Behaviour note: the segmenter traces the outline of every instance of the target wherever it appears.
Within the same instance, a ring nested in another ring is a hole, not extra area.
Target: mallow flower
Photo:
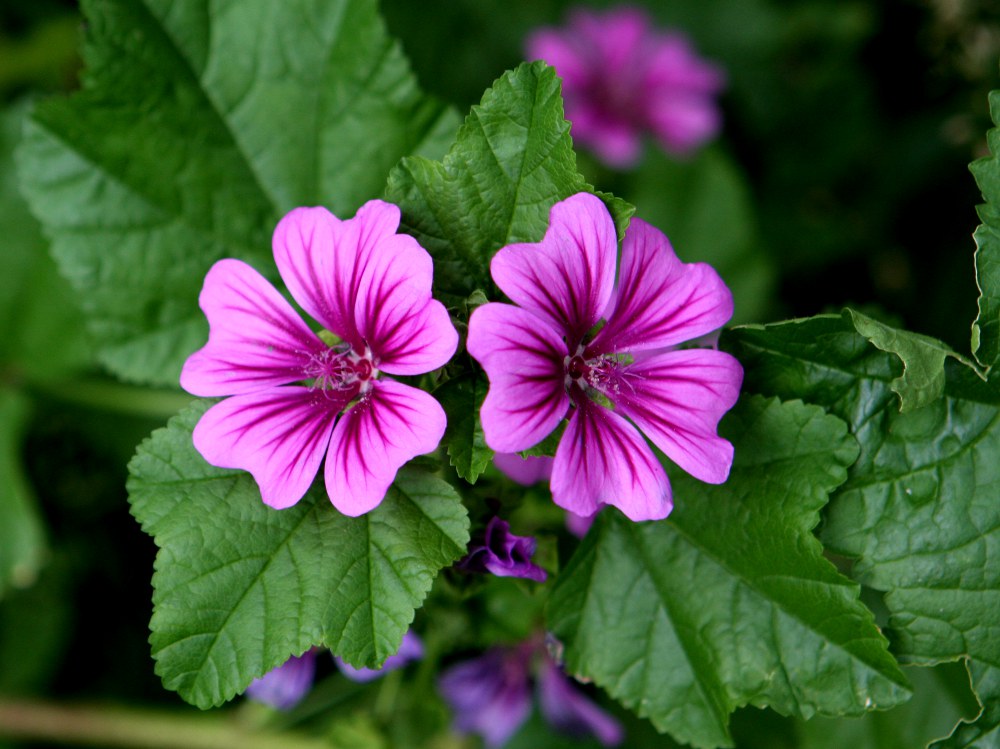
[[[599,157],[611,166],[626,167],[636,163],[641,152],[641,135],[650,132],[667,152],[681,157],[689,154],[718,133],[722,118],[715,98],[726,82],[722,69],[699,56],[681,32],[655,30],[645,12],[635,7],[617,7],[602,13],[581,9],[575,11],[564,28],[542,28],[532,34],[526,43],[529,59],[541,59],[553,66],[561,77],[567,119],[572,123],[571,133],[576,143],[592,148]]]
[[[710,265],[680,262],[663,233],[634,217],[623,240],[617,289],[615,283],[617,248],[615,225],[601,199],[582,192],[553,205],[545,237],[539,243],[511,244],[499,250],[491,261],[491,277],[514,304],[486,303],[470,316],[467,349],[488,373],[489,389],[480,413],[486,443],[497,452],[521,452],[541,441],[569,417],[555,453],[550,486],[555,504],[589,518],[605,505],[614,505],[632,520],[662,519],[672,510],[672,497],[665,471],[645,438],[690,475],[713,484],[727,480],[734,447],[716,433],[719,420],[737,399],[743,370],[732,356],[714,349],[676,348],[723,325],[732,316],[732,295]]]
[[[619,745],[625,736],[617,720],[592,702],[549,655],[538,640],[530,640],[514,646],[499,646],[491,648],[478,657],[457,663],[444,671],[439,678],[438,689],[454,713],[453,727],[458,732],[480,734],[488,747],[501,747],[515,734],[531,714],[533,684],[542,715],[551,726],[561,733],[579,737],[593,735],[605,746]]]
[[[326,330],[314,333],[281,294],[254,268],[238,259],[221,259],[208,272],[199,301],[211,327],[207,344],[188,358],[181,374],[181,386],[193,395],[225,398],[203,414],[193,433],[195,447],[211,465],[249,471],[259,485],[264,503],[279,510],[296,504],[309,489],[325,456],[325,485],[332,504],[344,514],[357,517],[380,504],[400,467],[414,457],[435,450],[443,434],[447,420],[442,407],[428,393],[392,379],[389,375],[418,375],[439,368],[453,356],[459,338],[443,305],[431,297],[432,262],[428,253],[411,236],[396,234],[401,214],[396,206],[374,199],[360,208],[354,218],[342,221],[323,207],[296,208],[281,219],[273,235],[273,254],[281,277],[297,304]]]

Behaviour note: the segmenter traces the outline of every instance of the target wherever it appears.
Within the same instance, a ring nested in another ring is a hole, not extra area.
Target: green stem
[[[75,380],[49,382],[37,380],[26,384],[28,391],[73,405],[131,416],[145,417],[165,420],[193,401],[194,397],[185,393],[134,386],[112,381],[95,379],[73,379]]]
[[[239,749],[329,749],[329,744],[321,740],[287,733],[266,733],[257,726],[242,724],[231,715],[187,715],[167,711],[94,704],[67,705],[26,699],[8,699],[0,697],[0,738],[55,742],[62,744],[139,749]]]

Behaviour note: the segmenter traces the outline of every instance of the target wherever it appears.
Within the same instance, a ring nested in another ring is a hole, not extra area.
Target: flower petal
[[[375,245],[384,238],[394,236],[401,217],[397,206],[373,199],[361,207],[353,219],[341,220],[323,207],[298,207],[282,218],[275,230],[272,243],[275,260],[282,278],[294,298],[303,309],[326,328],[347,341],[359,352],[364,349],[354,323],[354,307],[361,278]]]
[[[590,700],[555,663],[548,661],[542,668],[539,677],[538,689],[540,708],[548,723],[559,731],[573,736],[584,737],[593,734],[604,746],[614,746],[620,744],[624,738],[624,730],[618,721]]]
[[[326,485],[331,501],[338,510],[347,516],[360,516],[379,505],[401,466],[418,455],[429,453],[437,447],[444,433],[447,418],[442,408],[434,398],[424,391],[389,380],[379,380],[357,403],[344,413],[333,432],[325,468]]]
[[[411,662],[422,659],[424,655],[424,648],[421,639],[411,630],[407,630],[397,652],[386,659],[381,667],[376,669],[352,666],[338,657],[334,657],[335,663],[343,675],[350,680],[359,683],[366,683],[377,679],[392,671],[403,668]]]
[[[586,45],[592,57],[591,68],[599,72],[605,80],[619,81],[621,85],[629,85],[646,63],[645,56],[650,51],[651,23],[646,11],[634,6],[617,6],[601,13],[582,9],[572,12],[569,19],[569,33],[574,34],[580,46]],[[590,94],[594,97],[600,96],[600,90],[592,88]]]
[[[593,55],[587,46],[587,40],[577,39],[570,33],[550,28],[542,28],[528,36],[526,42],[527,59],[531,60],[540,59],[555,68],[563,83],[564,94],[570,91],[583,90],[591,83]]]
[[[439,682],[439,690],[454,712],[454,728],[460,732],[474,732],[480,734],[488,747],[500,747],[517,732],[531,712],[531,699],[527,659],[520,656],[518,650],[498,647],[489,650],[481,657],[456,664],[442,673]]]
[[[571,134],[574,141],[591,148],[607,165],[619,169],[627,168],[635,165],[641,157],[642,143],[640,131],[631,123],[612,116],[605,110],[588,101],[580,101],[570,112],[570,106],[567,102],[567,118],[571,120]]]
[[[227,258],[214,264],[206,276],[199,300],[210,326],[209,340],[204,347],[190,356],[182,369],[180,384],[188,393],[205,397],[223,396],[254,392],[303,379],[305,367],[311,356],[328,348],[305,324],[291,306],[261,274],[244,262]]]
[[[546,571],[531,561],[537,545],[536,539],[531,536],[518,536],[510,532],[509,522],[493,515],[482,532],[476,534],[469,546],[467,554],[455,565],[456,569],[471,573],[481,573],[488,572],[500,577],[519,577],[543,583],[547,577]]]
[[[247,697],[280,710],[289,710],[301,701],[311,689],[314,680],[316,652],[313,648],[298,656],[293,656],[280,666],[271,670],[262,677],[255,679],[246,689]]]
[[[518,453],[495,453],[493,463],[502,473],[515,482],[524,486],[530,486],[541,481],[548,481],[551,476],[553,458],[546,456],[530,456],[524,459]]]
[[[711,61],[700,57],[690,40],[682,33],[668,32],[650,37],[649,53],[645,62],[644,83],[658,104],[664,103],[673,96],[685,98],[692,94],[703,97],[704,106],[716,108],[713,97],[726,87],[726,74],[723,68]]]
[[[593,515],[604,504],[614,505],[633,521],[662,519],[667,516],[672,508],[670,487],[665,472],[650,448],[633,426],[615,412],[581,397],[558,446],[550,485],[554,503],[580,515]]]
[[[566,356],[566,345],[557,331],[545,320],[528,311],[507,304],[491,303],[478,307],[470,316],[467,346],[469,352],[484,368],[491,383],[480,413],[486,444],[498,452],[515,452],[529,448],[551,433],[565,414],[570,402],[564,387],[564,360]]]
[[[621,412],[634,422],[645,435],[679,466],[694,477],[710,483],[722,483],[727,479],[733,458],[733,445],[717,435],[717,427],[721,418],[735,403],[739,395],[743,372],[739,362],[729,354],[713,350],[690,349],[667,352],[641,358],[621,370],[618,391],[609,395]]]
[[[585,516],[577,514],[571,511],[567,511],[565,519],[565,526],[570,533],[579,538],[585,537],[597,516],[595,515]]]
[[[677,258],[666,236],[656,228],[638,219],[632,219],[623,243],[620,277],[616,297],[616,305],[607,322],[587,348],[587,357],[603,354],[630,352],[666,348],[703,335],[725,324],[733,314],[732,294],[712,267],[702,263],[686,264]]]
[[[458,342],[458,335],[444,306],[431,296],[433,266],[430,255],[410,236],[398,235],[381,241],[373,249],[366,269],[360,281],[354,312],[356,328],[373,353],[377,367],[390,374],[401,375],[422,374],[442,366],[454,355]]]
[[[722,116],[713,98],[694,93],[679,91],[674,97],[662,99],[650,104],[649,113],[650,127],[666,151],[679,156],[689,155],[706,142],[714,138],[722,127]]]
[[[352,394],[290,386],[228,398],[211,407],[200,419],[193,432],[193,442],[199,453],[210,463],[218,467],[240,469],[250,472],[260,488],[263,501],[273,508],[284,509],[297,503],[310,487],[327,448],[337,415],[346,405]]]
[[[491,263],[491,274],[500,289],[516,304],[541,316],[566,335],[570,348],[574,349],[582,338],[599,320],[611,297],[614,281],[617,247],[615,226],[604,203],[593,194],[579,193],[553,205],[550,214],[550,224],[542,241],[538,243],[508,245],[497,252]]]

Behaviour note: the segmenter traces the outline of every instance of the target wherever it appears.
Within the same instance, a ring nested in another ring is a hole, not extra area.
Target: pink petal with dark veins
[[[550,322],[528,311],[507,304],[491,303],[478,307],[470,317],[467,347],[469,352],[484,368],[490,381],[490,388],[479,413],[487,445],[499,452],[515,452],[530,448],[554,430],[566,413],[570,402],[564,384],[564,360],[566,356],[566,344]]]
[[[447,418],[440,404],[426,392],[391,380],[380,380],[372,384],[371,390],[343,414],[333,433],[325,468],[326,487],[331,500],[337,509],[348,516],[359,516],[380,505],[401,466],[416,456],[432,452],[438,445],[444,433]]]
[[[642,432],[674,462],[691,475],[705,482],[717,484],[727,480],[733,457],[733,445],[717,435],[718,422],[735,403],[739,395],[743,371],[737,360],[728,354],[714,350],[688,349],[657,354],[641,358],[621,370],[619,391],[609,395],[619,410],[636,424]]]
[[[656,228],[639,219],[632,219],[623,242],[621,268],[615,307],[608,317],[607,322],[587,348],[587,357],[604,354],[643,351],[666,348],[705,335],[726,323],[733,314],[732,294],[714,269],[703,263],[685,264],[677,258],[666,236]]]
[[[397,206],[374,199],[363,205],[353,219],[341,220],[323,207],[304,207],[294,209],[281,219],[275,230],[272,243],[275,260],[282,278],[297,303],[311,316],[329,330],[348,342],[359,353],[364,349],[354,322],[354,309],[362,276],[376,245],[383,239],[396,236],[400,214]]]
[[[245,470],[251,473],[259,486],[264,503],[276,509],[284,509],[297,503],[310,487],[328,446],[336,417],[353,394],[288,386],[251,394],[230,397],[211,407],[200,419],[193,432],[193,442],[199,453],[211,464],[219,467]]]
[[[576,401],[577,405],[557,448],[550,486],[555,504],[580,515],[591,516],[605,504],[615,505],[629,518],[635,521],[663,519],[673,509],[670,488],[665,472],[651,449],[636,429],[623,418],[610,410],[580,396]]]
[[[354,312],[355,323],[361,337],[371,349],[377,367],[390,374],[403,375],[421,374],[441,367],[454,355],[458,342],[458,336],[445,307],[431,296],[433,266],[430,256],[412,237],[400,235],[380,241],[373,250],[365,272],[360,281]]]
[[[187,359],[182,370],[180,385],[191,394],[207,397],[233,395],[254,392],[304,379],[304,369],[312,357],[328,348],[304,323],[291,306],[263,276],[245,262],[226,258],[214,264],[206,276],[199,301],[210,325],[209,339],[206,345]]]
[[[569,347],[574,348],[588,331],[598,322],[612,295],[617,254],[617,242],[615,226],[604,203],[593,194],[579,193],[553,205],[549,225],[542,242],[530,244],[512,244],[500,249],[491,261],[491,274],[500,289],[517,305],[538,315],[567,336]]]

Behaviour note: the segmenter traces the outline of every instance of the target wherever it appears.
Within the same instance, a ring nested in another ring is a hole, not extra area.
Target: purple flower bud
[[[456,567],[466,572],[488,572],[501,577],[517,577],[530,579],[539,582],[544,582],[547,576],[545,571],[530,561],[537,543],[534,538],[517,536],[509,532],[510,524],[495,515],[488,523],[484,531],[469,547],[467,555],[457,563]]]
[[[281,710],[289,710],[301,701],[311,688],[315,673],[315,649],[311,649],[299,656],[292,656],[282,665],[273,669],[263,676],[253,681],[246,689],[246,696],[253,700]]]
[[[387,673],[404,667],[411,662],[423,658],[424,652],[422,641],[413,631],[407,631],[404,636],[399,649],[394,655],[388,657],[381,668],[375,669],[354,667],[335,656],[334,659],[337,666],[344,676],[353,681],[363,683],[378,679]]]

